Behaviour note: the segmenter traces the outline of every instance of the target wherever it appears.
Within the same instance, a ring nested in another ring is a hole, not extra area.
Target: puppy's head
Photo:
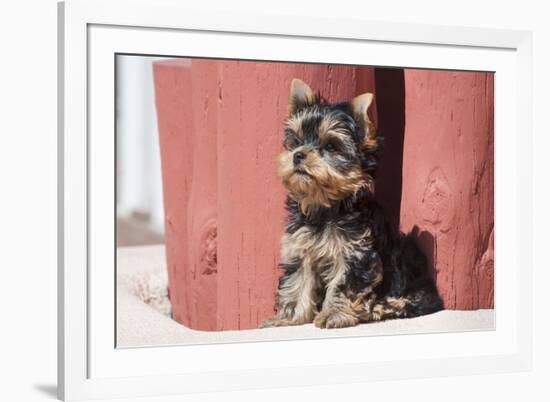
[[[310,208],[321,207],[329,207],[334,203],[353,195],[365,187],[371,189],[373,180],[372,175],[376,166],[376,152],[378,148],[375,128],[367,114],[374,96],[369,92],[359,96],[348,102],[329,104],[322,102],[318,93],[314,93],[310,87],[301,80],[294,79],[291,84],[287,118],[284,125],[284,149],[278,159],[278,174],[293,199],[299,202],[301,209],[305,214]]]

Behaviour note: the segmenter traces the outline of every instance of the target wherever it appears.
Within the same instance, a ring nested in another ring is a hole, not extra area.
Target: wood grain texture
[[[174,317],[178,321],[192,328],[211,330],[216,329],[217,290],[216,248],[217,185],[217,170],[216,153],[211,150],[216,148],[216,139],[211,133],[217,130],[216,109],[217,98],[209,96],[217,91],[217,71],[208,64],[198,62],[201,68],[191,69],[189,61],[183,59],[154,64],[156,100],[161,147],[166,230],[165,236],[171,299]],[[199,101],[202,108],[194,107]]]
[[[492,74],[435,72],[417,70],[377,69],[362,67],[181,59],[155,62],[154,73],[163,176],[166,229],[166,247],[171,297],[175,320],[191,328],[205,330],[251,329],[273,314],[275,293],[279,274],[278,265],[280,239],[284,229],[284,189],[275,174],[275,159],[281,149],[282,123],[286,115],[289,85],[292,78],[301,78],[330,101],[348,100],[363,92],[376,92],[377,102],[371,117],[378,122],[386,139],[386,151],[381,161],[376,196],[386,206],[396,225],[407,231],[416,225],[423,231],[418,242],[426,252],[447,308],[480,308],[493,306],[493,201]]]
[[[494,220],[493,189],[494,158],[493,149],[493,73],[484,73],[414,70],[405,70],[405,96],[406,119],[403,155],[403,184],[401,208],[401,228],[406,232],[416,225],[421,231],[419,241],[428,258],[446,309],[492,308],[494,288],[493,232]]]
[[[280,239],[284,229],[285,214],[284,207],[285,192],[276,174],[275,160],[282,143],[282,123],[286,115],[289,88],[292,78],[300,77],[322,93],[328,101],[348,100],[357,93],[357,72],[372,75],[372,69],[338,66],[203,60],[158,61],[154,66],[155,86],[163,169],[164,199],[166,214],[166,238],[171,297],[175,319],[191,328],[208,330],[256,328],[261,321],[273,315],[275,292],[279,275],[278,265]],[[360,85],[367,89],[374,80],[362,80]]]

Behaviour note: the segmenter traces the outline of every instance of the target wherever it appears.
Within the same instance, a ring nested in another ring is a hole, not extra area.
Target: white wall
[[[117,217],[131,219],[134,213],[150,215],[149,228],[162,235],[164,228],[162,188],[159,143],[155,105],[152,63],[160,58],[120,55],[117,59],[117,164]]]

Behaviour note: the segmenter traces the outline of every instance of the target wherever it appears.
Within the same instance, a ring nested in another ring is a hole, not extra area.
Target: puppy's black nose
[[[302,160],[303,160],[307,157],[306,156],[304,153],[300,152],[296,152],[293,156],[293,162],[296,166],[300,164]]]

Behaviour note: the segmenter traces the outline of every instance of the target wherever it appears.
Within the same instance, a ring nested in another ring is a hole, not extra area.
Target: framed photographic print
[[[300,16],[221,14],[186,8],[177,1],[70,0],[59,4],[60,77],[59,164],[60,193],[59,314],[59,393],[64,400],[162,395],[198,392],[526,370],[531,367],[531,35],[527,32],[346,20],[322,20]]]

